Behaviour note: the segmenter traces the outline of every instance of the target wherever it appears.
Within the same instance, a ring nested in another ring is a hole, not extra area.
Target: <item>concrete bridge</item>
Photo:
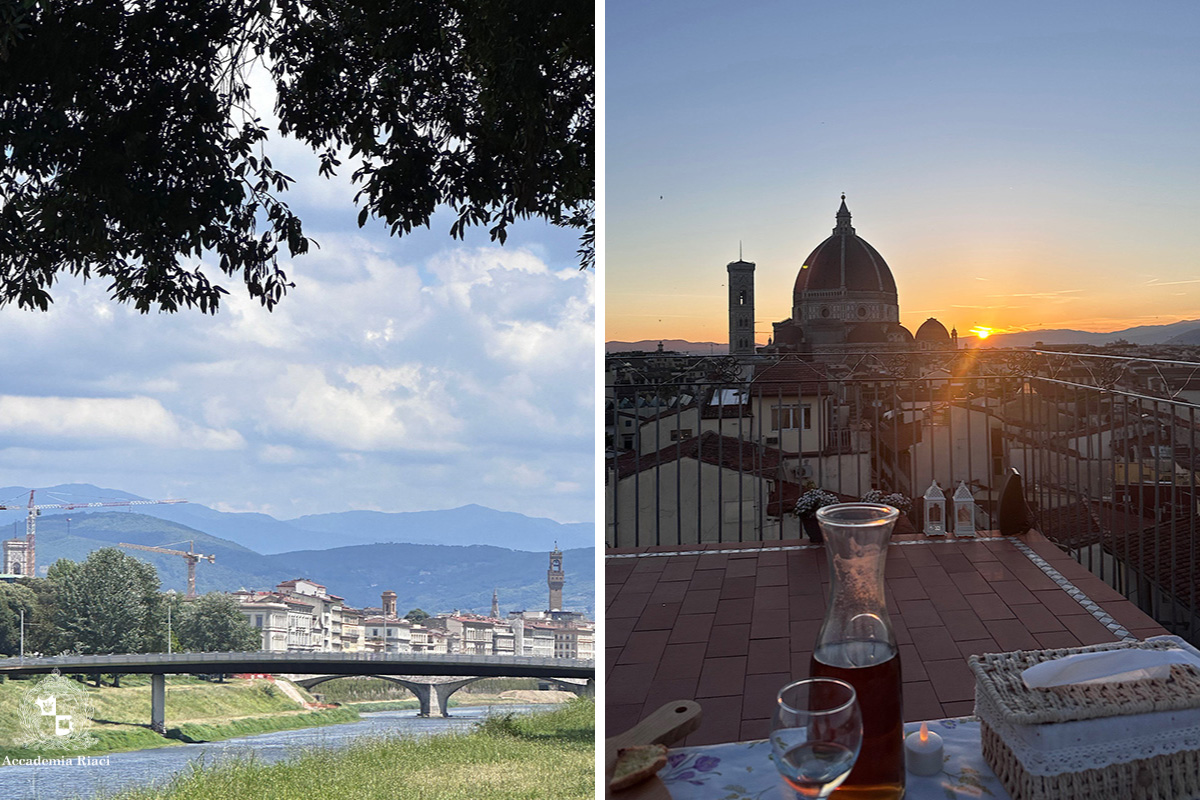
[[[469,654],[292,652],[279,653],[257,652],[90,655],[0,659],[0,675],[18,677],[49,673],[56,670],[63,674],[151,674],[151,727],[161,733],[165,731],[165,674],[289,673],[315,676],[312,684],[348,675],[406,679],[418,687],[417,676],[435,676],[449,680],[424,682],[426,689],[415,691],[419,699],[423,690],[422,713],[434,713],[433,699],[437,701],[437,713],[445,715],[445,702],[452,693],[473,680],[489,677],[525,677],[584,680],[587,687],[595,686],[595,662],[591,660],[515,656],[494,656]]]
[[[482,676],[428,676],[379,674],[371,676],[398,684],[412,692],[419,701],[419,715],[426,717],[432,716],[447,717],[449,697],[462,688],[474,682],[486,679]],[[545,680],[554,684],[560,689],[579,695],[588,694],[594,691],[594,682],[588,679],[541,676]],[[325,682],[339,678],[350,677],[342,674],[323,675],[280,675],[285,678],[309,690]]]

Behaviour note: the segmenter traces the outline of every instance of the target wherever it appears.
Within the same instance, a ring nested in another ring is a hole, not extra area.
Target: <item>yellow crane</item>
[[[185,551],[171,549],[160,547],[126,543],[118,543],[122,547],[133,548],[147,551],[180,556],[186,559],[188,570],[188,587],[186,598],[192,600],[195,596],[195,568],[198,561],[206,559],[210,563],[215,563],[215,555],[210,554],[206,555],[194,552],[194,540],[188,540],[189,550]]]

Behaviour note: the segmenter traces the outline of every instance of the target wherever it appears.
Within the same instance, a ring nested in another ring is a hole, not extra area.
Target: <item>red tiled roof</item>
[[[698,436],[649,454],[625,453],[617,458],[618,477],[622,478],[686,458],[694,459],[723,468],[768,478],[775,478],[783,455],[778,449],[761,447],[753,443],[707,431]]]
[[[825,365],[792,358],[786,358],[766,367],[758,366],[752,382],[752,393],[762,395],[781,392],[785,394],[794,389],[803,394],[817,394],[821,389],[821,383],[827,379]]]

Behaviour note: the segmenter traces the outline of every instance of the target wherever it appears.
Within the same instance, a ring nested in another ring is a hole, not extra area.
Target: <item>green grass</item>
[[[117,794],[111,800],[294,800],[298,797],[344,797],[359,800],[480,800],[592,800],[594,793],[595,704],[591,698],[579,698],[550,713],[521,716],[497,715],[480,724],[475,732],[417,739],[388,738],[361,742],[343,750],[311,750],[284,762],[267,765],[248,760],[211,767],[194,766],[160,787],[149,787]]]
[[[232,680],[226,683],[215,683],[187,677],[172,677],[167,679],[166,716],[168,728],[175,728],[188,740],[210,741],[242,735],[348,721],[358,718],[357,712],[348,709],[338,714],[302,712],[300,706],[267,680]],[[148,676],[124,676],[120,688],[85,686],[96,709],[91,732],[98,741],[89,748],[70,751],[72,755],[91,755],[181,744],[180,738],[165,738],[150,730],[150,680]],[[18,704],[31,681],[11,680],[0,683],[0,758],[32,758],[46,753],[16,746],[15,742],[20,730]]]

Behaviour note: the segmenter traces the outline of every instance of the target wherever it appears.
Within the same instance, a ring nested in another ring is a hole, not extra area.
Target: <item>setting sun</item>
[[[982,326],[978,326],[971,329],[970,332],[975,333],[979,339],[985,339],[993,333],[994,329]]]

